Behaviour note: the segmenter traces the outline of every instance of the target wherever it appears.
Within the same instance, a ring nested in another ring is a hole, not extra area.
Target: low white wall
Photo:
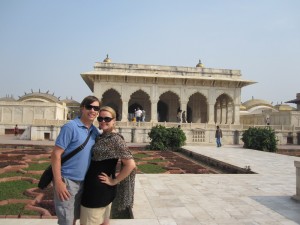
[[[57,137],[60,131],[60,127],[54,126],[31,126],[31,140],[45,140],[47,139],[52,140],[56,140]]]
[[[300,201],[300,161],[295,161],[294,164],[296,168],[296,195],[292,196],[292,198],[298,201]]]

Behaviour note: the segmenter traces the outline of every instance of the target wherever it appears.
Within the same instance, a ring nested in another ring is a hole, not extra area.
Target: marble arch
[[[195,92],[194,94],[190,95],[190,96],[188,100],[186,112],[187,112],[187,122],[200,123],[207,123],[208,121],[208,101],[206,97],[206,96],[199,92]]]
[[[214,114],[215,114],[214,120],[216,124],[233,124],[234,122],[234,105],[233,100],[227,93],[223,93],[217,97],[215,105],[215,110]]]
[[[122,114],[119,112],[122,112],[122,105],[121,94],[117,91],[115,89],[111,88],[111,89],[105,91],[102,96],[101,101],[101,105],[105,106],[109,106],[113,108],[116,112],[116,119],[117,121],[122,119]]]
[[[176,122],[177,120],[177,111],[181,109],[180,104],[180,96],[179,96],[175,93],[172,91],[165,91],[164,93],[160,94],[157,109],[157,113],[158,121],[161,122]]]
[[[134,113],[137,108],[140,108],[141,110],[145,110],[146,114],[147,112],[151,112],[151,104],[150,97],[148,93],[141,89],[139,89],[130,95],[130,99],[128,105],[128,118],[130,121],[134,117]],[[151,115],[148,115],[145,119],[146,123],[147,122],[151,120]]]
[[[103,90],[107,90],[111,88],[117,90],[120,94],[122,114],[121,121],[125,122],[129,120],[127,115],[131,103],[132,104],[131,95],[140,89],[142,95],[147,101],[147,107],[148,122],[158,122],[158,118],[157,114],[161,108],[170,110],[166,115],[167,120],[171,122],[175,119],[173,114],[178,109],[189,111],[192,106],[197,108],[196,103],[192,104],[188,102],[193,94],[198,93],[193,101],[197,101],[197,97],[205,107],[197,111],[193,110],[196,116],[192,116],[190,122],[214,124],[221,123],[240,124],[240,119],[241,91],[242,87],[255,83],[252,81],[242,79],[240,70],[206,68],[197,66],[195,67],[169,66],[137,64],[130,64],[114,63],[110,60],[105,60],[102,62],[96,62],[93,71],[82,73],[81,75],[83,79],[95,96],[99,97],[103,95]],[[172,93],[174,99],[168,103],[161,101],[161,97],[165,92]],[[226,99],[225,97],[216,104],[218,96],[222,95],[222,93],[226,93]],[[226,110],[221,110],[221,103],[226,105]],[[141,107],[143,102],[139,101]],[[220,112],[224,113],[219,115]]]

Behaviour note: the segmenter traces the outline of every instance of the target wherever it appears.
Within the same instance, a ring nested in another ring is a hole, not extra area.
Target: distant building
[[[35,121],[64,121],[70,118],[75,116],[75,114],[78,114],[80,104],[74,100],[70,99],[61,100],[53,94],[39,92],[35,92],[31,91],[30,93],[26,93],[17,100],[11,96],[7,96],[0,99],[0,134],[4,134],[11,133],[11,131],[16,124],[18,124],[20,130],[25,130],[29,126],[35,123]]]
[[[124,137],[127,142],[141,143],[150,141],[147,134],[153,126],[160,125],[171,127],[176,127],[180,126],[187,136],[187,143],[210,143],[215,142],[214,133],[217,124],[223,129],[223,144],[239,144],[242,132],[252,126],[270,126],[275,130],[279,144],[294,143],[300,144],[300,93],[297,94],[297,98],[286,103],[297,103],[297,109],[286,104],[273,105],[265,100],[253,98],[241,104],[241,94],[242,88],[255,83],[254,81],[242,79],[241,72],[237,70],[205,68],[201,61],[194,67],[170,66],[135,64],[125,64],[115,63],[107,56],[103,62],[96,62],[93,71],[82,73],[81,76],[95,96],[101,100],[101,104],[110,106],[116,110],[117,116],[116,128]],[[20,130],[25,130],[20,138],[33,140],[56,139],[62,125],[79,114],[81,104],[72,99],[61,100],[52,94],[31,91],[31,93],[26,93],[17,100],[10,95],[0,99],[0,135],[10,133],[17,123]],[[137,108],[147,111],[146,122],[135,123],[132,119]],[[186,111],[187,124],[176,121],[178,111]]]
[[[241,124],[246,125],[266,125],[281,126],[283,125],[300,127],[300,111],[293,107],[287,104],[278,104],[274,106],[264,100],[258,99],[251,99],[251,100],[244,102],[241,107]]]
[[[300,112],[300,93],[297,93],[296,98],[296,99],[285,102],[288,103],[295,103],[297,106],[297,110],[299,110]]]

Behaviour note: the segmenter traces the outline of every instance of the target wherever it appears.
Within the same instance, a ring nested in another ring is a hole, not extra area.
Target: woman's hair
[[[111,113],[112,117],[112,118],[116,118],[116,113],[114,109],[108,106],[103,106],[102,108],[101,106],[99,113],[102,111],[106,111],[110,113]]]
[[[98,101],[100,106],[101,102],[100,101],[97,97],[93,96],[88,96],[86,97],[82,100],[82,101],[80,105],[80,108],[82,108],[86,106],[87,105],[89,105],[96,101]]]

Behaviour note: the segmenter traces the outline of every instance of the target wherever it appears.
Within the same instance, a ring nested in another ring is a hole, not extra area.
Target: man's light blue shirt
[[[81,121],[79,117],[78,117],[62,126],[61,130],[56,140],[55,145],[65,150],[64,151],[62,158],[71,152],[84,143],[90,131],[92,133],[89,140],[85,147],[79,152],[63,164],[61,170],[62,176],[69,179],[77,181],[83,181],[91,160],[91,149],[95,142],[96,137],[99,135],[98,129],[93,125],[88,130],[85,126]]]

